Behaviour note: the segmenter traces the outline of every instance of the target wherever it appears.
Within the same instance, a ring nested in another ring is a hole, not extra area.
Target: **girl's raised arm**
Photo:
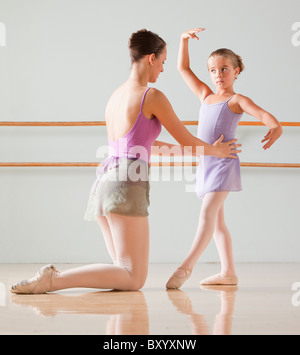
[[[199,40],[196,34],[205,30],[204,28],[196,28],[191,30],[185,31],[181,36],[178,58],[178,70],[185,81],[190,88],[199,99],[202,103],[208,95],[212,93],[212,90],[194,74],[190,67],[189,53],[188,42],[190,38]]]

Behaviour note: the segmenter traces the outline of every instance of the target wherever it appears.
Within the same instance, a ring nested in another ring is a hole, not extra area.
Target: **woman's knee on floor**
[[[130,291],[137,291],[141,289],[145,284],[147,278],[148,270],[141,271],[141,270],[127,269],[127,271],[130,275],[130,279],[128,287]]]

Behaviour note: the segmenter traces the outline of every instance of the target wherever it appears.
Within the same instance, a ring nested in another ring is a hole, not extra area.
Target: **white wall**
[[[199,104],[175,70],[180,32],[195,26],[203,26],[208,29],[200,35],[201,41],[191,43],[191,64],[196,73],[210,84],[206,68],[207,57],[215,49],[228,46],[243,57],[246,69],[237,82],[236,91],[252,98],[255,102],[271,112],[281,121],[300,121],[299,111],[300,51],[296,22],[300,21],[300,4],[298,0],[266,0],[190,1],[186,3],[175,0],[152,1],[122,0],[103,1],[99,0],[0,0],[0,22],[6,26],[6,47],[0,47],[0,121],[103,121],[106,102],[114,89],[127,78],[130,70],[127,42],[131,33],[142,28],[147,28],[161,35],[168,43],[168,57],[164,72],[155,86],[167,95],[181,120],[197,120]],[[96,262],[109,260],[97,223],[85,222],[83,218],[90,188],[95,177],[95,168],[0,168],[0,262]],[[300,169],[242,168],[244,192],[231,194],[226,202],[226,217],[232,234],[236,261],[289,262],[300,261],[300,191],[299,187]],[[0,161],[96,161],[96,149],[106,143],[105,127],[99,127],[14,127],[0,127]],[[150,221],[151,225],[151,262],[179,262],[188,250],[194,235],[201,204],[194,194],[185,190],[191,182],[183,181],[153,181],[151,185]],[[260,141],[267,131],[264,127],[238,127],[238,137],[243,145],[241,161],[299,163],[300,141],[300,128],[286,128],[283,136],[270,151],[263,152]],[[212,243],[202,257],[201,261],[219,261],[215,248]],[[159,139],[173,142],[172,138],[164,131]],[[155,167],[151,172],[156,180],[158,172]],[[196,127],[189,127],[192,133],[196,134]],[[254,120],[246,115],[243,120]]]

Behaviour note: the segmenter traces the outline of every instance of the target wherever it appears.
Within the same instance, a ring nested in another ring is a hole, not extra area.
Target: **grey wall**
[[[185,30],[199,25],[207,28],[200,36],[201,40],[191,43],[191,64],[195,72],[210,85],[206,65],[207,57],[216,48],[227,47],[242,55],[246,68],[237,81],[236,91],[248,96],[282,121],[300,121],[299,110],[300,53],[299,38],[300,4],[298,0],[208,1],[192,0],[187,3],[175,0],[152,1],[52,0],[0,0],[0,22],[6,26],[6,47],[0,47],[0,121],[92,121],[103,120],[106,103],[113,90],[127,78],[130,70],[127,42],[131,33],[142,28],[147,28],[161,35],[168,43],[168,57],[164,72],[155,86],[166,94],[181,120],[197,120],[200,104],[185,85],[176,69],[177,54],[180,34]],[[99,228],[96,223],[86,222],[83,218],[90,188],[95,177],[95,168],[0,168],[0,262],[93,262],[109,260]],[[231,194],[226,202],[226,216],[233,239],[236,262],[256,261],[300,261],[299,215],[300,205],[300,169],[242,168],[244,192]],[[151,225],[151,262],[179,262],[188,250],[196,229],[201,203],[189,189],[194,175],[185,171],[184,181],[162,181],[163,169],[152,168],[150,221]],[[106,144],[105,127],[14,127],[0,127],[0,161],[97,161],[96,154],[97,148]],[[260,141],[268,130],[263,127],[239,127],[237,135],[243,145],[242,162],[258,162],[299,163],[300,141],[300,128],[286,128],[282,137],[271,150],[264,152]],[[201,261],[219,261],[213,242],[202,257]],[[164,130],[159,140],[174,141]],[[196,127],[189,127],[192,133],[196,134]],[[245,115],[244,120],[255,120]]]

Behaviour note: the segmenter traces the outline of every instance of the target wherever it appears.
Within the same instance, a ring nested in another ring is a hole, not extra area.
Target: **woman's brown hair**
[[[156,34],[152,32],[145,29],[139,31],[132,34],[129,40],[129,47],[131,60],[132,64],[139,61],[143,56],[148,55],[153,53],[157,56],[162,53],[163,50],[167,43],[160,37]]]

